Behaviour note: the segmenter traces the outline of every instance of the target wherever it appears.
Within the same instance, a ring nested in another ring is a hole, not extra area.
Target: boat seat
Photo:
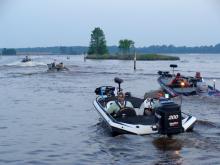
[[[111,105],[112,104],[116,101],[109,101],[108,103],[107,101],[106,108],[107,110]],[[140,109],[138,108],[133,108],[136,109]]]
[[[134,108],[140,108],[142,104],[144,101],[144,99],[142,99],[134,97],[126,97],[126,100],[131,102]]]
[[[106,111],[111,105],[112,104],[116,101],[111,101],[107,102],[106,107]]]
[[[143,116],[144,114],[144,109],[140,108],[134,108],[135,111],[137,116]]]
[[[136,113],[138,116],[142,116],[144,113],[144,108],[140,107],[142,108],[135,108],[134,106],[134,109]],[[115,102],[116,101],[109,101],[106,105],[105,109],[107,110],[111,105],[111,104]]]

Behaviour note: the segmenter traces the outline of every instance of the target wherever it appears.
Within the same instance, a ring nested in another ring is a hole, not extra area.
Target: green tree
[[[100,28],[99,27],[95,28],[92,32],[91,36],[90,45],[88,50],[88,54],[95,54],[99,55],[108,54],[108,50],[106,44],[105,36],[103,30]]]
[[[134,41],[126,39],[122,40],[119,41],[119,46],[118,47],[121,53],[126,54],[130,53],[132,47],[133,49],[134,47]]]
[[[2,55],[16,55],[16,50],[14,49],[8,49],[4,48],[2,51]]]
[[[66,47],[62,46],[58,49],[60,49],[60,53],[62,54],[66,54],[66,51],[67,53]]]

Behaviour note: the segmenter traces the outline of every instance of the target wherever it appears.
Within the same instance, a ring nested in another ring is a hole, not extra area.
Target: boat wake
[[[220,126],[219,126],[215,123],[210,121],[204,120],[197,120],[197,125],[200,126],[210,128],[216,128],[220,127]]]
[[[46,63],[42,62],[33,61],[25,62],[25,63],[20,61],[16,61],[11,63],[5,64],[5,66],[14,66],[27,67],[42,66],[46,65]]]

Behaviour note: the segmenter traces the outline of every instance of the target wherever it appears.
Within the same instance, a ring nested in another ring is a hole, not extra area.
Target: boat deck
[[[141,116],[129,117],[125,117],[117,118],[116,120],[119,122],[121,122],[129,124],[134,124],[149,125],[153,125],[157,122],[155,122],[155,118],[153,114],[152,116]]]

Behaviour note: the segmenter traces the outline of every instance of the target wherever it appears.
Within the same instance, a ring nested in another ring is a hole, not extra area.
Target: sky
[[[108,45],[118,45],[119,39],[130,39],[134,41],[136,47],[140,47],[154,45],[167,45],[184,46],[182,45],[190,46],[213,45],[220,43],[220,0],[0,0],[0,48],[42,47],[53,46],[89,46],[91,31],[96,27],[100,27],[104,32],[106,39]]]

